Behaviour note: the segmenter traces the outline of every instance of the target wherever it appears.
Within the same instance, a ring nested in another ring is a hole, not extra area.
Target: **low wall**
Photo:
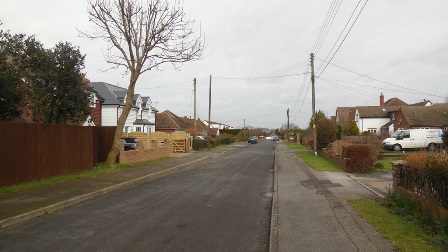
[[[119,158],[119,163],[122,164],[128,164],[144,162],[148,161],[155,160],[166,157],[169,157],[170,153],[170,148],[168,147],[163,146],[163,147],[152,148],[127,151],[120,151]]]
[[[343,158],[334,156],[326,150],[325,149],[321,151],[321,154],[326,158],[332,162],[336,164],[345,170],[346,170],[345,165],[345,160]]]

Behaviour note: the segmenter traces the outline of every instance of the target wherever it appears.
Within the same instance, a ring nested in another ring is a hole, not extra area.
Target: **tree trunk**
[[[117,162],[117,158],[119,154],[120,150],[120,142],[123,130],[124,127],[132,105],[134,93],[135,85],[138,77],[136,78],[135,79],[134,74],[131,74],[130,83],[127,92],[126,101],[122,113],[119,118],[114,136],[114,141],[110,151],[106,159],[105,163],[108,165],[113,165]]]

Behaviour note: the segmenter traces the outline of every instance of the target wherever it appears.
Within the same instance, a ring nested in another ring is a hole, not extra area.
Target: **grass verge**
[[[299,150],[301,151],[296,151],[295,153],[298,157],[302,159],[311,167],[315,170],[320,171],[346,172],[343,169],[327,159],[324,156],[320,155],[314,156],[313,151],[309,150]]]
[[[392,170],[392,166],[391,161],[393,161],[401,159],[402,158],[396,157],[385,157],[387,158],[379,159],[375,162],[383,164],[382,165],[382,168],[378,168],[374,170],[374,172],[383,173],[390,173]]]
[[[306,147],[304,145],[292,142],[283,141],[283,142],[288,148],[293,149],[304,149],[305,151]]]
[[[432,243],[432,237],[425,232],[417,223],[410,221],[392,213],[388,208],[381,206],[379,202],[374,200],[349,200],[349,202],[356,210],[362,214],[365,219],[369,222],[383,235],[391,241],[402,251],[442,251],[441,248]]]
[[[98,164],[94,169],[69,175],[59,176],[47,179],[36,181],[27,182],[0,188],[0,195],[29,189],[61,183],[84,178],[92,178],[106,173],[113,172],[117,172],[124,169],[131,167],[143,165],[147,165],[154,164],[172,159],[168,157],[166,158],[161,158],[161,159],[144,162],[127,165],[121,164],[117,164],[113,166],[110,166],[103,163]]]

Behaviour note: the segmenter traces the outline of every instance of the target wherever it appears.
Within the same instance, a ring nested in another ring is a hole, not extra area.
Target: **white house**
[[[396,108],[383,107],[375,106],[367,106],[363,107],[356,107],[355,120],[359,129],[360,133],[364,132],[368,132],[374,135],[380,135],[383,133],[388,135],[393,132],[393,122],[396,119],[392,119],[391,113],[396,116],[396,113],[392,113]]]
[[[223,129],[232,129],[234,128],[230,126],[222,123],[210,121],[210,128]],[[205,120],[203,122],[208,128],[208,122],[209,121]]]
[[[90,82],[89,85],[104,99],[101,110],[101,126],[116,126],[124,107],[127,93],[127,89],[106,83],[102,82]],[[136,131],[147,132],[155,132],[155,113],[156,111],[152,106],[151,100],[147,96],[142,98],[140,94],[134,94],[132,107],[125,123],[124,132],[132,132]]]

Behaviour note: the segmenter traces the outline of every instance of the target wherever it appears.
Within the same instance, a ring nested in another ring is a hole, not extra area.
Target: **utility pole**
[[[196,128],[197,121],[196,114],[196,78],[194,78],[194,124],[193,141],[193,149],[196,148],[196,137],[197,133]]]
[[[287,110],[287,140],[289,143],[289,128],[290,130],[289,125],[289,107]]]
[[[210,122],[211,114],[211,85],[212,77],[210,74],[209,94],[209,107],[208,124],[208,133],[207,140],[208,150],[210,150],[210,140],[211,136],[210,132],[210,128],[211,120]]]
[[[246,136],[245,132],[246,132],[245,120],[244,118],[243,129],[243,141],[246,141]]]
[[[317,136],[316,119],[315,100],[315,85],[314,66],[314,55],[312,52],[310,56],[311,62],[311,71],[312,91],[312,114],[313,134],[313,147],[314,155],[317,156]]]

